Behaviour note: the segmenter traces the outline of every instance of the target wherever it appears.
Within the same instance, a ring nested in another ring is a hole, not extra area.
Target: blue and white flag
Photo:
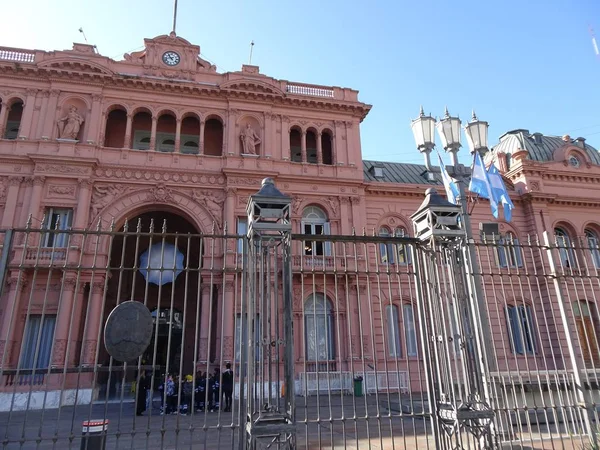
[[[510,222],[512,217],[512,210],[515,208],[509,196],[501,175],[493,163],[488,170],[488,176],[490,183],[492,194],[496,202],[503,205],[504,213],[504,219],[508,222]]]
[[[459,189],[456,180],[450,177],[446,170],[445,165],[443,161],[438,151],[438,153],[441,173],[442,179],[447,196],[447,198],[450,203],[457,204],[457,200],[459,196]]]
[[[490,182],[487,171],[479,153],[480,152],[474,151],[474,159],[472,168],[471,179],[469,186],[469,191],[476,193],[481,197],[489,200],[492,213],[495,218],[498,218],[498,204],[493,195]]]

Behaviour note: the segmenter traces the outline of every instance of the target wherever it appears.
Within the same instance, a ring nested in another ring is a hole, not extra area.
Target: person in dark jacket
[[[141,416],[146,410],[146,404],[147,394],[149,386],[147,377],[146,377],[144,372],[142,372],[139,381],[137,385],[137,400],[136,415]]]
[[[224,411],[226,412],[230,412],[231,408],[233,388],[233,383],[234,379],[233,372],[231,369],[231,364],[227,362],[226,366],[226,370],[222,374],[222,388],[223,394],[225,398],[225,402]]]

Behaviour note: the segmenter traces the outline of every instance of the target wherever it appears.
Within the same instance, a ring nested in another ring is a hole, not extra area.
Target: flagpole
[[[490,371],[496,371],[496,360],[493,356],[492,344],[493,342],[489,318],[482,286],[482,277],[480,268],[475,250],[475,243],[471,220],[468,208],[468,202],[465,185],[466,180],[469,176],[464,165],[456,163],[452,168],[452,176],[458,180],[459,195],[457,200],[460,206],[468,243],[467,248],[468,257],[470,261],[473,280],[472,284],[479,313],[479,325],[484,338],[483,340],[485,352],[484,356],[486,360],[487,366]]]

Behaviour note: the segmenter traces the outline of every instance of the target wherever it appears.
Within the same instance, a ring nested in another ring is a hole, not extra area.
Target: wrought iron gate
[[[600,360],[596,290],[599,284],[600,251],[592,241],[568,242],[549,236],[519,241],[515,236],[485,236],[471,243],[455,228],[431,239],[385,236],[292,235],[287,202],[259,195],[250,206],[249,235],[174,233],[165,225],[141,220],[116,228],[81,231],[20,229],[1,232],[0,429],[3,449],[81,448],[83,421],[108,419],[107,448],[442,448],[594,448],[598,418]],[[127,363],[116,363],[104,350],[101,338],[106,317],[114,306],[131,299],[144,303],[153,313],[153,341],[144,356]]]

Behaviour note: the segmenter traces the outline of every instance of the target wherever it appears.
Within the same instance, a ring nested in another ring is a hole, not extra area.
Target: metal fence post
[[[480,309],[483,299],[476,287],[477,280],[470,280],[474,277],[473,262],[469,250],[469,232],[464,228],[469,224],[464,218],[464,209],[445,200],[432,188],[426,191],[425,201],[412,216],[416,237],[428,244],[433,256],[425,260],[424,272],[427,289],[427,320],[431,325],[430,335],[431,354],[429,364],[437,369],[427,373],[429,390],[434,390],[435,402],[433,409],[436,416],[434,423],[438,428],[436,442],[437,448],[464,448],[466,439],[473,439],[477,448],[488,449],[493,447],[492,424],[494,413],[489,403],[486,385],[487,373],[484,354],[489,343],[483,343],[487,335],[482,329]],[[459,339],[466,342],[458,350],[461,356],[457,359],[450,349],[448,316],[451,308],[457,308],[462,312],[458,317]],[[448,279],[442,279],[441,272],[447,273]],[[470,437],[462,436],[465,430]]]
[[[247,207],[249,249],[247,271],[247,298],[249,326],[248,344],[246,421],[243,425],[248,448],[254,450],[262,443],[266,446],[289,450],[296,448],[293,333],[292,324],[291,243],[291,198],[281,193],[275,186],[272,178],[265,178],[258,193],[250,196]],[[283,379],[279,378],[281,365],[283,365]]]
[[[561,319],[564,330],[566,343],[573,374],[574,381],[576,385],[576,389],[577,397],[580,407],[585,410],[583,415],[585,427],[593,449],[598,448],[598,436],[594,429],[594,425],[595,421],[593,409],[593,403],[585,387],[581,377],[581,373],[572,337],[576,331],[571,329],[565,305],[565,298],[560,283],[560,276],[554,257],[553,251],[556,247],[552,245],[548,231],[544,231],[543,236],[550,268],[550,276],[552,279],[558,304]]]

